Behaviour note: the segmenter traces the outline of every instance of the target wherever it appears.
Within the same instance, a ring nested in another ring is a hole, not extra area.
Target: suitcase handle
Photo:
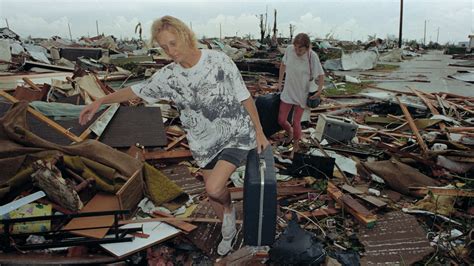
[[[262,178],[265,174],[266,168],[266,163],[264,159],[262,158],[260,158],[259,163],[260,175]]]

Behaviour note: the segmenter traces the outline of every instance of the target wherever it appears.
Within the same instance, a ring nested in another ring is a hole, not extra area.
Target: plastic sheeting
[[[344,70],[367,70],[372,69],[376,66],[378,57],[376,52],[374,51],[362,51],[360,52],[356,52],[349,54],[343,54],[341,58],[342,68]]]
[[[348,54],[343,53],[341,59],[335,59],[327,60],[324,64],[324,68],[328,70],[366,70],[373,69],[376,65],[378,60],[378,56],[376,51],[361,51]]]
[[[80,113],[84,107],[83,105],[76,105],[65,103],[51,103],[40,101],[34,101],[30,103],[30,106],[47,116],[50,116],[54,117],[54,120],[63,120],[78,119]],[[102,105],[99,110],[105,109],[108,106]]]
[[[342,70],[342,66],[341,59],[329,59],[331,60],[327,60],[324,64],[324,68],[327,70]]]

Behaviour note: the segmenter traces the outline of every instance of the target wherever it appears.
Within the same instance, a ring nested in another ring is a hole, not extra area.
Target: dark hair
[[[310,39],[308,35],[304,33],[300,33],[296,35],[293,41],[293,45],[302,47],[309,48],[311,44],[311,43]]]

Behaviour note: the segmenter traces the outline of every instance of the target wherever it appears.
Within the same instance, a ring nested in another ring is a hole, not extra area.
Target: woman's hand
[[[85,125],[86,124],[92,119],[95,114],[99,109],[102,104],[102,101],[99,99],[95,101],[84,107],[79,116],[79,122],[81,125]]]
[[[276,86],[277,91],[280,92],[282,89],[282,83],[280,82],[278,82]]]
[[[264,131],[257,131],[256,136],[257,147],[257,151],[259,154],[270,144],[263,132]]]
[[[318,90],[318,91],[309,97],[309,99],[313,100],[321,97],[322,90]]]

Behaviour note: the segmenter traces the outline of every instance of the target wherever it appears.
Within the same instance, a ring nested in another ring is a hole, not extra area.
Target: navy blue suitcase
[[[277,186],[274,163],[273,154],[271,144],[259,155],[256,149],[249,151],[245,172],[244,187],[244,221],[243,225],[244,229],[244,244],[251,246],[261,246],[272,245],[275,239],[277,206]]]

